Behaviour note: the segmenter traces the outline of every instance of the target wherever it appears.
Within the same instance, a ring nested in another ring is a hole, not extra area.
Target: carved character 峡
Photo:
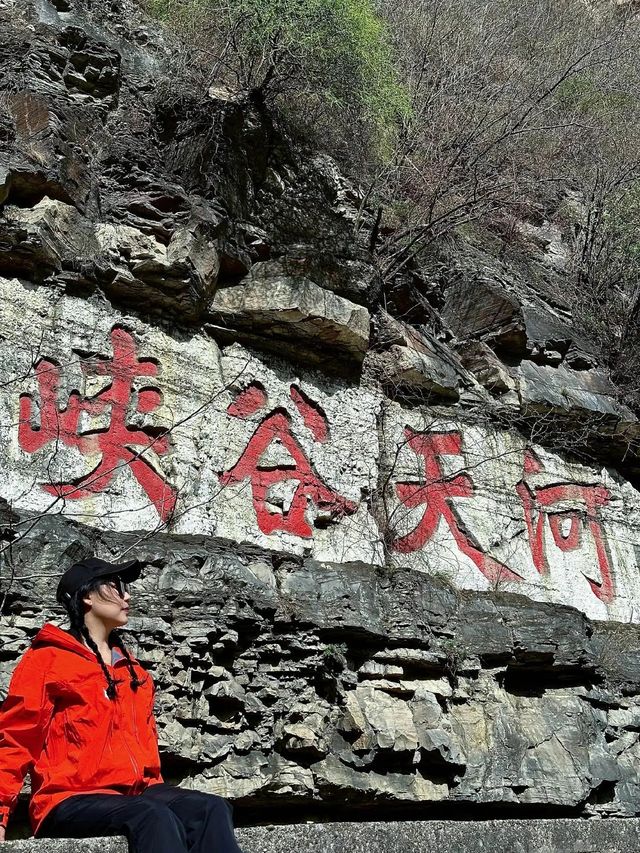
[[[176,490],[153,468],[145,454],[151,450],[159,456],[166,454],[169,448],[169,438],[165,431],[129,426],[129,413],[134,395],[134,383],[140,378],[157,376],[158,366],[150,360],[137,358],[135,340],[126,330],[115,326],[111,333],[113,358],[81,358],[81,367],[85,378],[103,376],[109,377],[109,384],[93,396],[84,397],[74,390],[69,396],[66,406],[61,408],[58,401],[62,369],[54,361],[44,358],[39,361],[35,368],[40,400],[38,406],[32,395],[24,394],[20,399],[19,445],[25,452],[34,453],[50,443],[58,443],[75,449],[84,457],[100,457],[92,471],[74,481],[42,484],[44,490],[55,496],[75,500],[86,498],[106,490],[119,470],[124,467],[129,468],[157,510],[162,520],[167,521],[175,508]],[[161,392],[154,385],[137,389],[136,413],[149,413],[157,409],[162,400]],[[108,415],[109,421],[107,428],[82,431],[83,415],[92,416]],[[32,425],[34,410],[39,412],[39,426]]]

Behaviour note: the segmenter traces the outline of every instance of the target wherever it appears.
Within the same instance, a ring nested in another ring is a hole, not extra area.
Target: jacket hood
[[[78,654],[89,659],[94,660],[96,655],[68,632],[50,623],[46,623],[37,634],[32,641],[32,647],[37,648],[53,646],[67,650]]]

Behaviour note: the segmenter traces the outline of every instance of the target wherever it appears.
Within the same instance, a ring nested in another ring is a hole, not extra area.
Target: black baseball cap
[[[74,564],[62,575],[57,588],[56,597],[59,603],[64,604],[66,599],[70,598],[80,587],[97,578],[118,576],[125,583],[131,583],[139,578],[142,568],[142,563],[138,560],[134,560],[124,563],[113,563],[94,557],[89,557]]]

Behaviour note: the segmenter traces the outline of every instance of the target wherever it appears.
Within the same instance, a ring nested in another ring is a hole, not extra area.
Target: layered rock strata
[[[165,771],[170,778],[233,798],[241,819],[273,817],[275,807],[285,814],[373,816],[429,808],[436,814],[461,814],[460,810],[538,809],[561,815],[633,815],[639,809],[639,629],[615,623],[591,622],[574,608],[531,602],[527,597],[498,592],[458,591],[439,577],[413,570],[306,559],[199,537],[97,532],[60,516],[48,515],[22,533],[11,549],[9,586],[4,590],[2,686],[43,615],[58,616],[52,600],[57,568],[91,550],[138,554],[148,567],[135,595],[134,650],[157,680],[159,731]],[[19,530],[19,519],[11,518],[11,530]]]
[[[523,814],[629,816],[639,812],[637,665],[640,607],[637,418],[567,311],[538,284],[563,276],[563,242],[546,243],[516,270],[468,241],[445,259],[441,280],[428,282],[415,271],[383,282],[370,244],[373,221],[362,196],[327,157],[301,153],[262,105],[218,85],[199,91],[172,77],[172,44],[127,0],[99,8],[81,0],[0,3],[2,21],[0,141],[0,635],[0,694],[15,662],[45,618],[60,619],[51,594],[60,571],[82,556],[140,557],[147,566],[132,620],[134,649],[158,680],[160,739],[168,777],[233,798],[241,820],[391,816]]]

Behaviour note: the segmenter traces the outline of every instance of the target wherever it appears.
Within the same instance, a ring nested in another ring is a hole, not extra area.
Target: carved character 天
[[[419,476],[419,482],[396,482],[395,487],[397,495],[403,506],[410,510],[424,507],[422,516],[412,530],[394,540],[392,548],[402,553],[409,553],[421,550],[430,541],[437,529],[441,519],[445,521],[459,550],[471,560],[485,577],[493,584],[503,581],[518,581],[522,578],[509,568],[484,552],[470,532],[465,529],[456,512],[454,501],[461,498],[471,498],[474,493],[474,485],[470,476],[464,472],[449,476],[443,471],[442,456],[462,456],[462,436],[459,431],[445,432],[418,432],[407,426],[404,433],[407,444],[422,461],[423,472]]]

